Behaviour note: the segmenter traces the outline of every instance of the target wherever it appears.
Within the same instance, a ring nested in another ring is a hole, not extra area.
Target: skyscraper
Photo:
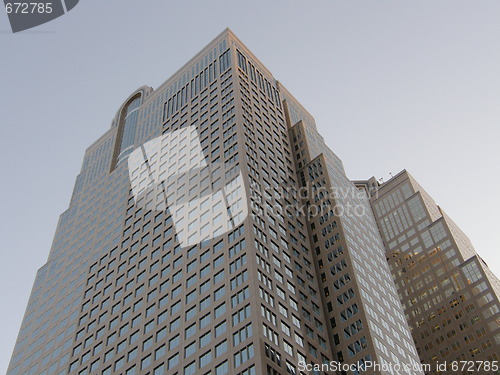
[[[422,374],[414,344],[386,261],[384,248],[367,197],[347,179],[341,161],[324,143],[311,116],[234,35],[227,29],[156,90],[145,86],[132,93],[120,107],[108,131],[87,149],[68,209],[61,215],[47,263],[39,269],[7,374],[11,375],[116,374],[243,375],[260,374],[337,373]],[[332,366],[345,366],[338,371]]]
[[[373,193],[371,202],[386,248],[387,257],[422,363],[448,362],[442,371],[437,371],[435,365],[433,373],[453,373],[462,374],[475,373],[498,374],[498,355],[500,347],[500,282],[475,251],[469,239],[423,189],[408,172],[403,171],[381,186],[372,178],[363,185]]]

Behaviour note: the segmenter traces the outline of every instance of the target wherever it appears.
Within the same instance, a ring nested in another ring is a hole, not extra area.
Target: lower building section
[[[428,374],[475,374],[480,373],[499,374],[500,322],[499,281],[491,272],[484,261],[476,254],[468,238],[408,173],[404,171],[379,187],[374,179],[359,185],[372,192],[371,202],[386,249],[386,255],[412,334],[421,362],[431,364],[433,369]]]

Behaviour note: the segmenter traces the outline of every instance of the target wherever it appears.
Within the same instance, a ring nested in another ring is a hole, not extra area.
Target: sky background
[[[0,10],[0,156],[2,172],[1,194],[0,329],[0,373],[5,373],[37,269],[46,261],[59,215],[67,208],[75,180],[81,166],[85,149],[110,127],[111,121],[122,102],[143,83],[156,88],[226,27],[230,27],[236,34],[313,115],[326,142],[343,160],[348,176],[353,179],[387,178],[406,168],[468,235],[479,253],[496,274],[500,276],[500,246],[498,241],[500,202],[500,1],[423,0],[315,1],[275,0],[271,1],[209,0],[192,1],[82,0],[79,5],[66,15],[40,27],[16,34],[11,33],[6,14]]]

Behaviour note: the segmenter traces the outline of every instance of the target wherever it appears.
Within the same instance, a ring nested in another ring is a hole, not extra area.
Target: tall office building
[[[156,90],[144,86],[129,96],[120,107],[108,131],[87,149],[69,207],[61,216],[47,263],[38,272],[7,375],[122,374],[236,375],[320,373],[423,374],[415,365],[420,362],[391,276],[367,194],[359,191],[346,177],[340,160],[324,143],[311,116],[232,33],[227,29]]]
[[[408,172],[403,171],[380,186],[373,177],[363,185],[372,193],[371,203],[386,247],[387,257],[421,361],[430,364],[447,362],[447,366],[440,368],[433,366],[433,374],[445,373],[468,374],[498,374],[498,354],[500,350],[500,282],[474,250],[469,239],[421,187]]]

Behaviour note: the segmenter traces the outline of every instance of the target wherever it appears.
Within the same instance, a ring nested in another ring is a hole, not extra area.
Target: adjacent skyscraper
[[[311,116],[232,33],[227,29],[156,90],[143,86],[123,102],[108,131],[87,149],[68,210],[61,216],[47,263],[38,272],[8,371],[8,375],[121,374],[234,375],[320,373],[421,374],[419,360],[388,265],[385,251],[366,193],[357,189],[346,177],[341,161],[324,143]]]
[[[498,374],[500,341],[500,282],[474,250],[468,238],[409,174],[405,170],[381,186],[373,178],[363,184],[372,194],[371,202],[386,248],[386,254],[412,333],[418,352],[423,363],[448,363],[440,372],[433,364],[434,374],[447,373],[466,374],[473,373]]]

